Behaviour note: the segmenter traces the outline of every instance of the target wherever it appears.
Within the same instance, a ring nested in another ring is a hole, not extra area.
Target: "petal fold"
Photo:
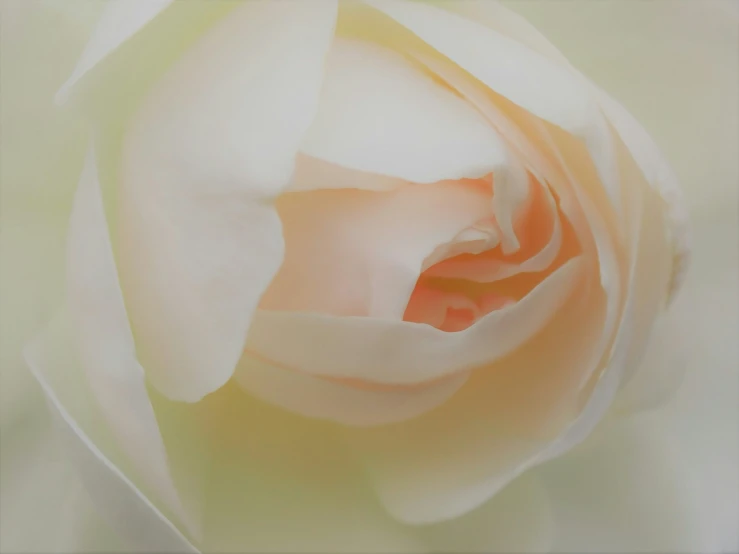
[[[100,19],[72,74],[57,93],[56,102],[61,104],[66,102],[77,83],[93,68],[173,3],[173,0],[110,0],[105,7]]]
[[[569,298],[583,278],[584,266],[580,258],[573,258],[556,270],[522,299],[512,305],[492,312],[464,331],[448,333],[424,324],[365,317],[339,317],[307,313],[259,311],[250,330],[246,350],[278,364],[315,375],[359,379],[373,383],[396,384],[423,383],[492,362],[512,352],[548,324],[557,311]],[[283,348],[288,343],[292,348]]]

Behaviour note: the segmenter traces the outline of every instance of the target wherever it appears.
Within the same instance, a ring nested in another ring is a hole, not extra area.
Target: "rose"
[[[86,197],[84,193],[84,186],[88,186],[93,181],[89,179],[83,179],[82,186],[77,198],[77,214],[82,213],[87,220],[82,220],[78,217],[73,219],[70,247],[70,254],[72,257],[80,255],[80,252],[88,256],[91,252],[95,254],[94,258],[98,258],[91,260],[85,259],[78,263],[71,263],[70,268],[72,275],[70,282],[74,285],[80,282],[74,283],[79,278],[85,279],[84,286],[72,286],[72,291],[71,300],[74,300],[74,295],[78,295],[84,304],[80,303],[75,308],[74,302],[70,302],[70,307],[71,311],[79,310],[79,306],[84,306],[86,311],[90,308],[100,307],[99,303],[110,300],[109,291],[105,290],[105,287],[109,286],[112,281],[106,281],[105,271],[109,271],[113,267],[109,262],[113,261],[106,252],[105,246],[107,246],[104,242],[99,244],[90,241],[105,235],[105,233],[88,233],[86,228],[79,223],[102,223],[100,230],[105,230],[104,220],[92,211],[86,214],[84,210],[87,208],[96,208],[94,201],[96,200],[94,196],[95,188],[92,189],[93,197]],[[91,325],[91,321],[85,317],[85,313],[78,314],[80,327],[85,327],[82,333],[82,350],[83,356],[87,358],[88,365],[95,365],[95,362],[106,361],[99,358],[105,353],[99,348],[101,344],[117,349],[115,358],[110,358],[120,365],[131,352],[130,344],[130,340],[120,341],[120,335],[115,336],[108,334],[112,325],[119,325],[125,318],[118,321],[107,319],[111,314],[115,315],[115,306],[108,305],[103,311],[106,319],[94,321],[95,325]],[[91,383],[97,394],[103,396],[106,407],[115,407],[115,402],[121,399],[110,394],[110,389],[106,390],[105,386],[109,384],[105,383],[106,375],[99,375],[92,374],[90,377]],[[398,392],[408,392],[401,390],[382,390],[376,391],[371,389],[366,382],[360,383],[343,381],[336,383],[337,382],[329,383],[332,387],[330,390],[337,390],[333,385],[340,385],[342,389],[351,388],[355,388],[361,391],[367,391],[371,393],[379,392],[381,396],[389,397],[389,393]],[[141,334],[137,335],[137,346],[142,343],[145,345],[147,340],[146,336],[147,332],[145,327],[148,325],[154,328],[154,332],[161,332],[166,327],[158,325],[147,316],[142,319],[139,315],[140,325],[133,325],[136,331]],[[130,253],[136,254],[140,252],[146,253],[141,244],[130,245],[126,246],[126,241],[131,240],[131,236],[139,227],[134,225],[127,234],[121,226],[120,239],[121,253],[127,250]],[[126,139],[127,146],[132,144],[131,148],[134,150],[134,154],[125,154],[131,157],[136,163],[137,159],[136,152],[137,147],[144,151],[145,155],[149,153],[160,143],[156,141],[152,146],[148,145],[136,135],[136,139]],[[135,266],[131,269],[132,275],[128,277],[134,284],[128,287],[124,285],[124,292],[128,295],[137,294],[129,292],[135,290],[137,284],[140,286],[140,279],[147,279],[146,274],[142,277]],[[129,196],[122,195],[121,204],[125,207],[121,209],[121,214],[125,214],[127,209],[133,209],[130,205],[141,201],[140,198],[136,198],[137,195],[141,195],[142,191],[140,189],[131,193],[133,195],[133,199]],[[138,309],[147,309],[150,307],[149,302],[160,302],[167,299],[165,289],[147,300],[145,296],[143,300],[138,301],[144,307]],[[152,466],[157,463],[157,460],[144,460],[144,462],[150,462],[148,466],[140,460],[134,460],[134,464],[138,463],[144,468],[144,472],[152,470]],[[138,402],[144,398],[141,394],[137,397],[134,395],[138,394],[135,389],[132,392],[134,396],[130,399],[126,399],[128,402],[132,400]],[[170,356],[174,354],[169,353],[159,354],[155,352],[149,352],[147,356],[152,356],[154,360],[158,356]],[[429,507],[433,510],[448,507],[442,503],[435,503]],[[658,236],[661,234],[658,230],[656,233],[646,232],[639,233],[640,235],[649,237],[654,235]],[[174,386],[189,386],[179,379],[173,379]],[[185,325],[185,330],[189,323],[186,318],[183,322],[173,321],[174,325]],[[253,380],[249,381],[249,375],[242,380],[248,383],[244,386],[258,386],[253,384]],[[257,366],[255,366],[256,362],[253,362],[249,369],[253,372],[261,369]],[[81,248],[75,248],[75,237],[85,242],[79,242],[76,244],[83,244]],[[447,266],[437,265],[435,269],[449,270],[450,263]],[[142,126],[144,135],[152,129],[147,127],[145,122]],[[139,171],[140,167],[134,162],[132,170],[135,174]],[[432,189],[436,192],[440,194],[446,192],[446,187],[442,187],[438,190]],[[113,420],[112,424],[114,428],[117,422],[121,426],[121,421],[115,422],[115,414],[109,417]],[[190,114],[202,112],[199,110],[194,110],[188,109],[184,112]],[[130,439],[131,429],[127,428],[122,430],[122,434],[128,434]],[[642,316],[644,322],[647,327],[650,323],[650,318]],[[516,460],[513,463],[517,470],[523,462]],[[633,295],[633,287],[630,282],[626,290]],[[154,200],[146,200],[144,203],[148,205],[155,206]],[[532,389],[527,384],[525,393],[529,394],[533,393]],[[130,426],[133,418],[127,418],[123,423]],[[427,308],[430,304],[421,302],[419,306],[423,309]],[[155,316],[162,313],[166,314],[166,310],[155,310]],[[166,479],[164,485],[160,482],[155,484],[162,488],[167,488]],[[418,390],[412,390],[410,396],[417,397]],[[142,408],[146,411],[146,402],[137,406],[137,408]],[[224,167],[223,160],[219,160],[219,164],[217,164],[219,169]],[[148,364],[144,364],[149,371],[151,367],[155,367],[159,364],[154,363],[150,367]],[[335,406],[320,406],[321,409],[330,409],[335,408]],[[126,300],[129,304],[129,309],[131,301],[136,304],[137,300],[130,300],[127,295]],[[155,110],[154,113],[157,117],[162,113],[161,110]],[[606,277],[615,275],[608,271],[604,271]],[[616,224],[621,225],[624,219],[616,219]],[[507,390],[515,392],[515,383]],[[92,292],[97,296],[90,301],[90,292]],[[458,155],[454,157],[453,161],[458,162],[461,157]],[[254,209],[261,210],[261,206],[252,207],[248,206],[249,209]],[[88,172],[87,178],[94,177],[94,173]],[[294,406],[286,406],[294,410],[302,408]],[[198,218],[193,219],[193,226],[197,225]],[[586,419],[592,420],[586,423],[592,423],[596,418],[591,417]],[[154,255],[152,262],[156,263],[158,257]],[[122,276],[128,271],[120,268]],[[125,215],[121,215],[121,221],[127,220]],[[397,489],[392,489],[389,494],[395,494]],[[284,295],[278,295],[278,300],[284,299]],[[180,345],[186,348],[189,346],[185,343],[180,343]],[[531,438],[531,436],[522,434],[521,437],[527,438]],[[157,438],[155,436],[152,444],[156,445]],[[127,377],[125,373],[115,378]],[[127,384],[132,387],[137,383],[132,382]],[[221,398],[219,404],[225,403],[225,399]],[[545,432],[557,432],[560,430],[547,430]],[[433,63],[433,60],[425,60],[425,63]],[[283,224],[287,222],[289,218],[283,218]],[[134,266],[138,259],[128,263],[130,263]],[[121,391],[117,388],[115,392],[117,396]],[[147,429],[143,429],[144,433],[149,432],[151,428]],[[590,312],[593,306],[586,306]],[[119,264],[124,256],[119,256]],[[163,141],[166,144],[174,142],[172,141]],[[156,244],[154,244],[150,247],[155,250]],[[399,448],[394,448],[393,453],[397,452]],[[660,252],[661,248],[656,248],[655,251]],[[148,287],[144,286],[144,295]],[[137,316],[133,315],[131,319],[135,320]],[[148,452],[144,454],[150,456],[152,452]],[[112,330],[120,332],[121,328]],[[609,367],[608,374],[613,373]],[[263,391],[262,389],[261,394],[270,394]],[[134,209],[134,214],[139,215],[136,210]],[[404,255],[401,259],[408,260]],[[137,308],[134,308],[130,311],[135,312]],[[124,370],[123,366],[116,369]],[[279,401],[274,398],[270,398],[273,401]],[[158,175],[161,176],[161,170],[160,168]],[[152,373],[151,378],[156,382]],[[509,133],[504,136],[510,138]],[[362,203],[366,204],[369,203],[363,200]],[[503,170],[507,169],[508,166],[504,166]],[[166,199],[166,190],[163,195]],[[170,285],[174,285],[174,282],[169,282]],[[185,362],[191,361],[188,359],[184,359]],[[479,241],[478,234],[475,239]],[[378,396],[373,394],[365,396]],[[268,253],[273,250],[268,248]],[[143,350],[148,350],[144,345]],[[184,140],[185,145],[187,146],[187,141]],[[359,223],[357,220],[351,223]],[[288,239],[288,251],[290,244]],[[627,298],[630,294],[624,294]],[[535,313],[541,313],[540,309]],[[358,431],[355,435],[361,435]],[[164,490],[165,496],[168,491]],[[440,158],[440,162],[445,161]],[[343,281],[339,279],[339,284]],[[417,288],[417,292],[422,292]],[[329,295],[329,299],[334,298]],[[124,334],[123,339],[127,339]],[[297,376],[292,376],[293,380]],[[522,420],[517,419],[517,423]],[[539,424],[536,429],[540,429]],[[416,445],[412,445],[415,450]],[[476,201],[475,205],[480,204]],[[102,265],[98,262],[103,261]],[[107,262],[108,267],[104,266]],[[202,269],[198,266],[197,270]],[[498,214],[495,216],[501,218]],[[601,258],[601,264],[604,262]],[[348,391],[344,394],[350,394]],[[337,417],[335,414],[331,417]],[[300,193],[303,194],[311,194],[309,193]],[[307,414],[310,415],[318,415],[316,414]],[[436,69],[440,71],[444,69]],[[461,186],[455,188],[463,188]],[[472,192],[476,192],[475,188]],[[415,190],[412,194],[416,194]],[[96,222],[94,218],[98,218]],[[89,273],[93,271],[97,273]],[[113,289],[117,288],[113,285]],[[538,308],[542,308],[539,304]],[[357,386],[361,383],[361,387]],[[242,398],[241,402],[245,402]],[[516,452],[514,457],[518,455]],[[175,498],[175,506],[177,505]],[[429,191],[429,196],[432,198]],[[94,202],[90,203],[91,199]],[[233,296],[228,297],[233,299]],[[413,302],[414,297],[411,297]],[[223,337],[218,337],[219,340]],[[106,392],[109,396],[106,397]],[[146,475],[143,479],[146,480]],[[203,207],[208,208],[207,205]],[[500,227],[500,220],[498,224]],[[118,301],[114,299],[115,303]],[[174,355],[178,354],[176,351]],[[140,162],[140,158],[137,160]],[[231,233],[227,233],[229,236]],[[163,378],[166,380],[166,376]],[[363,415],[361,417],[367,417]],[[352,422],[356,424],[358,422]],[[516,431],[520,431],[518,428]],[[156,449],[154,451],[156,455]],[[154,130],[157,131],[156,127]],[[432,190],[429,186],[430,191]],[[112,292],[115,293],[114,289]],[[126,333],[125,329],[123,332]],[[560,197],[560,202],[562,201]],[[129,206],[128,208],[124,206]],[[650,261],[655,262],[655,260]],[[625,299],[624,301],[629,301]],[[283,397],[283,402],[285,401]],[[386,416],[386,414],[381,415]],[[168,386],[162,385],[159,386]]]

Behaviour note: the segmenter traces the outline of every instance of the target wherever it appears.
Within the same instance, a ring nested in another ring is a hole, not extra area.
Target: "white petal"
[[[678,290],[683,280],[690,256],[690,228],[683,194],[675,176],[659,149],[646,131],[623,106],[580,74],[557,48],[553,45],[525,18],[497,2],[484,0],[455,0],[451,2],[440,2],[446,9],[459,13],[482,23],[498,32],[520,42],[566,68],[590,88],[609,121],[616,129],[650,184],[659,192],[667,203],[675,262],[670,290],[671,297]],[[709,6],[718,10],[719,3]],[[655,22],[661,18],[654,17]]]
[[[441,180],[479,177],[489,173],[502,161],[501,143],[496,134],[472,107],[440,85],[401,55],[376,44],[355,40],[336,38],[330,52],[319,112],[301,148],[302,152],[319,159],[352,169],[395,177],[418,183],[428,183]]]
[[[677,178],[657,146],[649,135],[625,108],[600,90],[599,99],[604,111],[610,121],[614,126],[647,180],[661,196],[665,202],[670,220],[666,232],[670,234],[671,246],[674,258],[671,279],[669,285],[669,294],[672,298],[682,284],[690,261],[691,233],[688,211]]]
[[[138,361],[118,279],[100,192],[95,154],[92,148],[88,155],[75,200],[69,227],[67,253],[67,301],[82,366],[87,375],[91,389],[120,445],[148,486],[155,490],[169,508],[192,529],[193,523],[183,507],[179,494],[171,477],[165,449],[154,412],[148,396],[144,372]]]
[[[309,375],[302,372],[285,369],[252,356],[246,355],[233,376],[239,385],[259,398],[293,412],[312,418],[331,420],[341,424],[355,426],[368,426],[389,424],[415,417],[428,411],[449,399],[467,381],[467,373],[425,387],[391,390],[373,390]]]
[[[561,266],[521,300],[510,306],[490,313],[464,331],[448,333],[424,324],[365,317],[336,317],[305,313],[259,311],[251,328],[246,349],[280,365],[317,375],[360,379],[374,383],[401,384],[421,383],[491,362],[513,351],[545,326],[580,283],[584,267],[581,259],[575,258]]]
[[[198,551],[167,518],[106,455],[115,450],[104,430],[95,434],[99,442],[90,438],[89,431],[103,414],[89,396],[82,365],[73,345],[75,339],[67,316],[63,314],[52,322],[45,334],[27,346],[25,356],[30,368],[46,395],[51,412],[57,420],[80,476],[98,511],[123,539],[145,551],[184,552]],[[97,445],[106,444],[105,452]]]
[[[172,4],[173,0],[110,0],[107,4],[95,29],[72,74],[57,93],[56,99],[57,103],[63,103],[69,98],[71,91],[83,76],[130,38],[159,14]]]
[[[505,113],[493,100],[486,90],[474,84],[460,68],[452,64],[415,51],[413,55],[478,109],[505,140],[509,158],[511,162],[509,166],[502,168],[504,178],[495,191],[500,192],[500,186],[510,189],[505,191],[503,204],[497,206],[499,216],[511,217],[521,210],[528,198],[528,177],[525,173],[521,174],[520,165],[533,174],[539,182],[549,184],[559,197],[561,209],[573,226],[587,256],[591,250],[595,252],[587,219],[581,207],[577,205],[576,197],[557,159],[541,149],[541,139],[536,138],[541,128],[529,129],[529,137],[520,126],[524,122],[512,120],[511,113]],[[523,117],[530,122],[532,119],[524,112]],[[553,237],[556,246],[556,232]]]
[[[336,1],[302,2],[244,2],[186,53],[163,78],[145,102],[126,140],[120,204],[120,269],[127,302],[148,376],[159,390],[172,399],[195,401],[223,385],[230,377],[241,354],[254,308],[282,261],[283,247],[279,218],[270,200],[289,184],[299,143],[317,111],[324,59],[332,37],[337,11]]]
[[[369,4],[407,28],[436,50],[496,92],[535,115],[583,138],[590,151],[602,182],[614,207],[620,210],[620,193],[611,138],[605,121],[590,90],[564,68],[525,46],[479,23],[427,3],[415,2],[397,2],[390,0],[364,0]]]

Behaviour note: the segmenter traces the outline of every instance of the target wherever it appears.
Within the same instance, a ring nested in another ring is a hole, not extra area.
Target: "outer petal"
[[[719,552],[713,548],[705,549],[703,530],[698,524],[700,506],[693,501],[693,482],[690,467],[670,439],[652,422],[643,417],[630,421],[622,421],[600,429],[582,448],[541,468],[535,472],[548,492],[551,501],[556,536],[552,551],[573,553],[650,552]]]
[[[504,152],[498,135],[473,108],[402,55],[387,48],[365,41],[335,38],[329,55],[319,111],[301,147],[301,151],[311,156],[347,168],[400,178],[411,182],[428,183],[449,179],[474,178],[486,175],[503,162]]]
[[[101,61],[146,25],[160,13],[172,4],[173,0],[109,0],[95,29],[92,36],[72,74],[59,91],[56,98],[58,103],[62,103],[67,100],[72,90],[82,77],[92,69]]]
[[[468,375],[464,373],[449,379],[426,386],[407,389],[385,390],[359,387],[279,367],[247,354],[240,363],[234,376],[237,383],[244,389],[259,398],[288,410],[311,418],[324,419],[347,425],[358,426],[372,426],[398,422],[418,416],[442,404],[461,388],[467,380]]]
[[[63,436],[87,490],[100,513],[124,539],[143,551],[198,552],[160,510],[156,508],[138,488],[110,458],[110,454],[116,452],[116,444],[110,444],[109,429],[94,431],[101,415],[94,399],[90,398],[82,371],[84,365],[78,358],[67,315],[63,314],[55,319],[45,334],[27,347],[26,357],[32,372],[39,382],[47,398],[51,412],[63,432]],[[121,416],[123,412],[114,413],[107,407],[105,418]],[[135,455],[142,445],[137,445],[131,454]],[[152,453],[144,452],[138,455],[153,457]],[[134,421],[143,417],[133,413]]]
[[[365,0],[369,4],[390,17],[414,33],[430,46],[497,93],[536,116],[582,138],[585,142],[594,162],[600,179],[614,208],[620,211],[620,194],[611,135],[590,90],[583,83],[557,64],[513,40],[476,22],[426,3],[409,1]]]
[[[130,329],[117,275],[101,198],[94,152],[90,150],[76,197],[68,234],[67,280],[68,302],[82,365],[88,377],[92,391],[116,437],[147,485],[155,491],[172,511],[192,528],[192,524],[182,505],[181,500],[169,472],[167,457],[154,412],[147,393],[144,372],[137,360],[133,337]]]
[[[254,308],[281,263],[283,248],[279,218],[270,200],[289,184],[299,144],[317,109],[324,59],[332,37],[337,8],[336,1],[248,2],[240,5],[180,59],[151,92],[126,139],[120,210],[120,267],[127,303],[148,374],[155,386],[172,399],[195,401],[223,385],[230,377],[241,354]]]
[[[524,476],[505,488],[493,498],[475,510],[456,519],[423,527],[420,531],[422,536],[435,552],[471,552],[508,554],[513,553],[551,553],[556,534],[548,492],[536,477]]]

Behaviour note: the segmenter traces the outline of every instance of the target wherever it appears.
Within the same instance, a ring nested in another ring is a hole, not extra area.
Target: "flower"
[[[385,512],[370,540],[389,533],[427,543],[458,549],[440,529],[481,518],[492,498],[526,470],[564,454],[588,436],[621,390],[633,388],[651,327],[683,277],[687,247],[684,215],[674,179],[649,137],[622,108],[576,72],[555,50],[515,15],[493,4],[384,2],[339,5],[329,2],[251,2],[238,5],[156,2],[111,4],[60,99],[72,96],[93,122],[93,138],[74,204],[68,238],[66,306],[43,337],[28,348],[28,362],[89,459],[124,454],[104,483],[89,487],[103,510],[133,509],[113,524],[135,526],[144,548],[273,549],[274,531],[263,542],[243,540],[239,527],[253,522],[308,522],[352,504],[360,511],[375,495]],[[78,394],[87,386],[103,430],[80,429],[60,390]],[[294,549],[306,538],[289,525]],[[357,533],[349,524],[335,538]],[[101,480],[94,465],[86,477]],[[523,476],[511,486],[528,487]]]

